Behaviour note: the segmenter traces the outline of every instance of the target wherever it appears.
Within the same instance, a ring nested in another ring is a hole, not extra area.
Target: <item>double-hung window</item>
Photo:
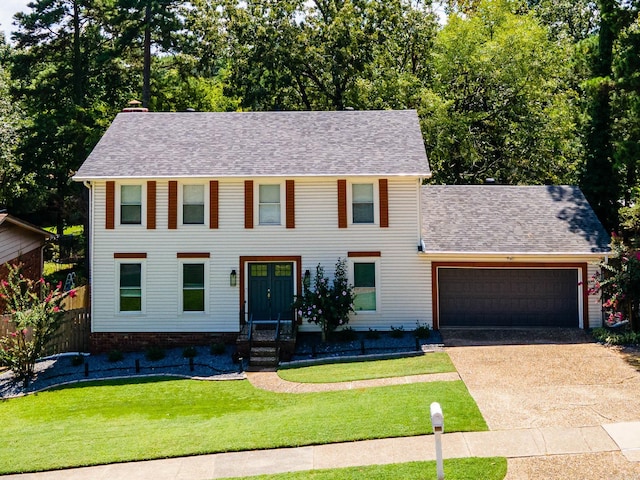
[[[376,274],[376,262],[353,262],[353,269],[354,300],[353,305],[355,311],[375,311],[377,307]]]
[[[205,192],[204,185],[183,185],[183,224],[205,224]]]
[[[142,263],[119,263],[119,312],[142,312]]]
[[[121,185],[120,196],[120,224],[142,224],[142,185]]]
[[[374,223],[374,188],[372,183],[368,183],[364,184],[352,184],[352,220],[354,224],[370,224]]]
[[[259,225],[281,225],[281,186],[278,184],[261,184],[258,191],[259,197]]]
[[[183,312],[205,312],[205,263],[182,263],[182,308]]]

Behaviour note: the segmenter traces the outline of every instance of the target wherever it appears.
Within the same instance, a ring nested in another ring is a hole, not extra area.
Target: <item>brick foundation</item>
[[[151,346],[158,346],[164,348],[168,348],[192,346],[207,346],[214,342],[234,343],[238,334],[234,333],[179,332],[172,333],[166,332],[157,332],[153,333],[139,332],[130,332],[126,333],[116,332],[93,332],[90,336],[91,353],[97,354],[102,353],[106,353],[116,349],[125,352],[138,351],[142,351]]]

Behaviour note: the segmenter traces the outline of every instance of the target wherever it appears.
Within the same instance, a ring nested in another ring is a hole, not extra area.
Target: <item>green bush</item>
[[[124,354],[119,350],[115,349],[108,352],[107,356],[107,360],[112,363],[114,363],[123,360],[124,356]]]
[[[632,330],[628,329],[618,331],[614,331],[606,328],[594,328],[591,332],[596,341],[609,345],[640,345],[640,332],[633,332]]]
[[[71,365],[74,366],[79,366],[84,364],[84,356],[79,354],[71,357]]]
[[[220,342],[214,342],[213,344],[212,342],[210,349],[210,353],[213,355],[221,355],[225,353],[226,351],[226,347],[224,343]]]
[[[5,308],[11,315],[5,320],[12,323],[12,327],[8,333],[0,339],[0,365],[4,365],[11,369],[16,377],[26,382],[33,376],[36,360],[46,352],[46,345],[56,334],[63,320],[64,312],[64,298],[76,296],[75,289],[64,293],[61,282],[54,287],[41,278],[36,281],[25,277],[22,272],[23,265],[7,265],[8,271],[6,277],[0,280],[0,296]]]
[[[368,340],[376,340],[380,339],[380,334],[377,330],[369,328],[368,332],[365,333],[365,338]]]
[[[182,356],[185,358],[191,358],[196,357],[198,353],[196,348],[193,346],[188,346],[183,349]]]
[[[393,338],[402,338],[404,335],[404,326],[396,327],[391,326],[390,329],[391,329],[390,336]]]
[[[165,358],[165,352],[163,348],[156,346],[151,346],[146,350],[145,357],[150,361],[158,361],[164,358]]]
[[[416,327],[413,332],[415,337],[416,337],[420,339],[426,339],[430,337],[431,333],[431,331],[428,325],[424,324],[421,325],[419,322],[416,322]]]
[[[346,327],[341,330],[332,332],[331,336],[334,341],[341,342],[347,342],[357,340],[358,336],[357,332],[350,327]]]

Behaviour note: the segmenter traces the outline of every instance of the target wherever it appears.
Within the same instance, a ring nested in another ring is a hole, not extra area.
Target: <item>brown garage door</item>
[[[438,268],[439,315],[439,327],[473,327],[477,326],[514,327],[578,327],[578,273],[576,269],[522,269],[488,268],[442,268]]]

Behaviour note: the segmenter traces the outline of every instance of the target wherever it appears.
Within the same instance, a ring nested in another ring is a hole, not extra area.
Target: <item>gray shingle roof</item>
[[[416,112],[412,110],[400,111],[266,112],[198,113],[120,113],[73,178],[79,180],[102,178],[201,177],[311,176],[355,175],[390,176],[402,175],[429,176],[430,172]]]
[[[426,252],[513,253],[586,254],[608,252],[610,239],[578,187],[570,186],[512,186],[490,185],[456,186],[428,186],[422,187],[422,230]]]

